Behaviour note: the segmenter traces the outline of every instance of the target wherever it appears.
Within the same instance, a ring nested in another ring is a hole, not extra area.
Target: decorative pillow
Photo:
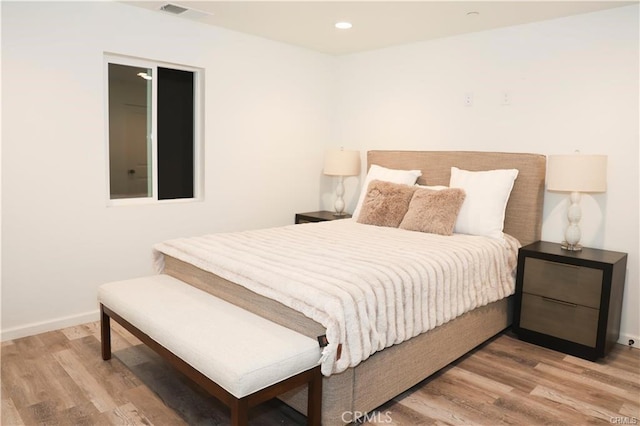
[[[433,186],[426,185],[420,185],[416,184],[416,187],[419,188],[431,190],[435,190],[437,191],[449,188],[448,186],[440,185],[431,185]]]
[[[451,171],[450,186],[464,189],[466,197],[460,211],[453,232],[467,234],[487,236],[502,239],[506,206],[518,172],[518,169],[504,169],[485,171],[468,171],[452,167]]]
[[[463,189],[457,188],[447,188],[438,190],[424,189],[417,189],[414,193],[407,212],[399,226],[400,228],[408,230],[444,235],[452,235],[458,214],[465,198],[465,193]]]
[[[394,227],[398,227],[409,207],[413,195],[416,190],[414,186],[399,184],[377,180],[373,180],[369,185],[357,221],[360,223],[379,226]]]
[[[420,170],[402,170],[390,169],[375,165],[371,165],[366,178],[362,187],[361,193],[352,217],[358,219],[363,202],[367,193],[369,184],[374,180],[378,180],[400,184],[410,185],[414,185],[417,180],[422,174]]]

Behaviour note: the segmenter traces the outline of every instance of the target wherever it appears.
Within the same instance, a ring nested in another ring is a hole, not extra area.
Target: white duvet
[[[443,236],[400,229],[359,224],[353,220],[334,221],[170,240],[154,245],[154,261],[159,272],[164,268],[163,254],[182,260],[293,308],[326,327],[329,344],[323,352],[322,371],[325,376],[341,372],[360,363],[374,353],[434,328],[466,312],[513,294],[514,290],[518,240],[505,234],[505,240],[466,235]],[[342,344],[341,357],[337,358],[338,344]]]

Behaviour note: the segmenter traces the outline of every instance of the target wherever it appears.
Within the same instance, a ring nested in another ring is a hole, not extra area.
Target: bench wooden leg
[[[308,426],[320,426],[321,424],[322,387],[323,378],[320,366],[317,366],[312,372],[312,378],[308,386],[308,396],[307,419]]]
[[[110,317],[104,312],[104,307],[101,303],[100,307],[101,315],[101,341],[102,359],[107,360],[111,359],[111,340]]]
[[[249,410],[248,401],[245,397],[240,399],[235,399],[230,406],[231,412],[231,426],[248,426],[248,414]]]

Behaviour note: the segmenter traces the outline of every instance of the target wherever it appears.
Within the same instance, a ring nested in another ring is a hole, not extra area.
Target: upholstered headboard
[[[423,171],[418,183],[425,185],[449,185],[451,166],[472,171],[518,168],[519,172],[507,205],[504,232],[516,237],[524,245],[540,240],[541,234],[546,166],[546,156],[537,154],[460,151],[369,151],[367,159],[368,166],[375,164],[388,168],[409,170],[417,169]]]

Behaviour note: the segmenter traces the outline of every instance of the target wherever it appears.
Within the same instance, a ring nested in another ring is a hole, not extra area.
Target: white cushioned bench
[[[308,424],[320,425],[322,375],[318,362],[322,353],[317,341],[244,310],[170,276],[162,274],[128,280],[108,283],[100,286],[98,294],[101,310],[102,357],[105,361],[111,358],[110,319],[113,319],[166,359],[178,369],[228,406],[231,410],[232,425],[247,425],[249,408],[304,384],[309,385]]]

